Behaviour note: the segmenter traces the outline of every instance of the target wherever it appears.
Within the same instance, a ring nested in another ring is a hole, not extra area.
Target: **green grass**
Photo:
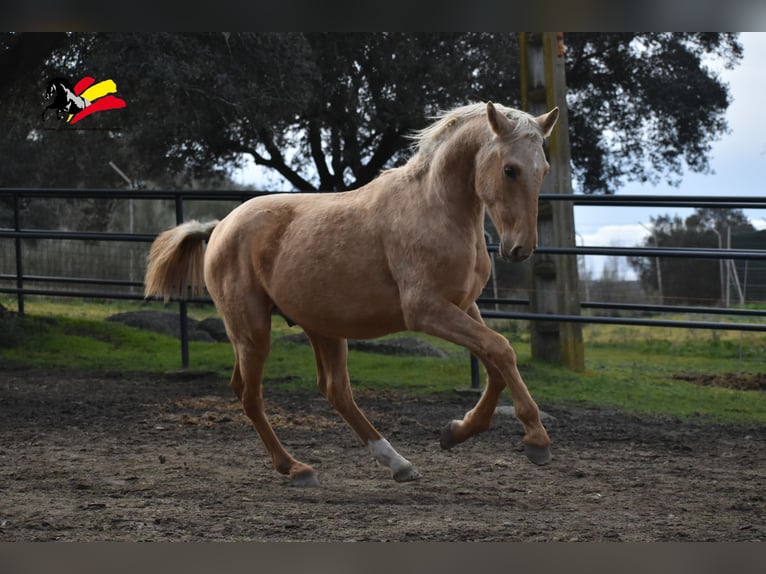
[[[633,413],[705,418],[712,421],[766,424],[766,394],[762,391],[739,391],[699,385],[673,378],[676,374],[766,373],[766,334],[598,325],[585,326],[586,372],[574,373],[559,366],[530,360],[529,338],[519,323],[499,322],[493,326],[508,336],[518,354],[520,369],[533,396],[544,409],[546,405],[584,405],[610,407]],[[27,318],[0,335],[0,363],[14,363],[33,367],[103,371],[163,372],[180,369],[180,345],[177,339],[105,321],[110,314],[140,308],[164,308],[159,304],[71,302],[30,299],[26,306]],[[448,358],[392,357],[351,350],[348,365],[355,387],[397,389],[415,393],[449,393],[470,383],[468,352],[453,345],[425,336],[427,341],[448,353]],[[313,355],[309,346],[286,342],[280,337],[300,331],[275,316],[271,352],[266,368],[266,377],[278,386],[312,388],[316,379]],[[234,359],[230,344],[190,342],[191,369],[214,372],[228,379]],[[216,314],[212,307],[190,308],[190,315],[199,319]],[[13,300],[2,302],[6,308],[14,309]]]
[[[761,391],[742,391],[704,386],[672,378],[674,374],[707,372],[693,361],[670,365],[647,368],[647,364],[657,358],[644,355],[636,362],[624,362],[626,356],[621,349],[614,349],[606,353],[602,352],[588,362],[599,361],[599,367],[578,374],[540,363],[534,363],[524,374],[531,392],[539,403],[594,405],[615,408],[638,414],[660,414],[681,417],[702,417],[721,422],[751,422],[766,425],[766,395]],[[597,355],[589,352],[589,356]]]

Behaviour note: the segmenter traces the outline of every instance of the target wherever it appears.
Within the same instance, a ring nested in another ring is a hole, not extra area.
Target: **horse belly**
[[[406,329],[400,308],[392,306],[387,308],[380,307],[372,308],[366,302],[359,300],[355,301],[333,294],[323,297],[321,303],[314,305],[306,305],[304,301],[291,300],[281,304],[280,309],[287,308],[286,315],[306,330],[317,332],[329,337],[364,339],[374,338]]]
[[[318,271],[308,272],[304,269],[293,268],[293,280],[276,281],[267,289],[276,306],[290,319],[306,329],[330,336],[346,338],[372,338],[404,329],[404,321],[397,292],[381,282],[370,281],[361,276],[349,277],[336,269],[328,269],[324,272]]]

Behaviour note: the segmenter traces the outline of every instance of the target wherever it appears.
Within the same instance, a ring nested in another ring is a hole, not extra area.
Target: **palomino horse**
[[[500,234],[500,254],[510,261],[524,261],[536,247],[538,194],[548,166],[542,145],[558,118],[558,108],[538,117],[490,103],[456,108],[416,135],[415,155],[403,166],[385,171],[366,186],[340,194],[287,194],[254,198],[238,207],[220,222],[187,222],[159,235],[152,246],[146,278],[146,295],[179,296],[201,291],[205,284],[223,318],[236,355],[231,384],[271,456],[275,469],[300,485],[318,485],[315,471],[289,454],[278,439],[266,415],[262,393],[263,367],[269,352],[272,310],[277,310],[302,327],[314,346],[319,388],[379,462],[389,468],[396,482],[420,478],[417,472],[371,424],[352,399],[347,368],[347,338],[372,338],[403,330],[423,332],[463,346],[480,359],[487,371],[487,384],[477,404],[460,420],[450,421],[441,433],[441,447],[447,449],[489,428],[499,396],[507,385],[512,395],[516,414],[526,430],[523,440],[528,458],[538,465],[550,461],[550,440],[540,420],[538,407],[530,395],[517,368],[515,353],[507,339],[484,325],[475,301],[489,277],[490,263],[483,231],[485,206]],[[203,263],[203,241],[208,241]]]

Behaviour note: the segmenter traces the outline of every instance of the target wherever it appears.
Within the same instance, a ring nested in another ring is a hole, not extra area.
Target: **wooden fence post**
[[[547,152],[551,170],[543,182],[542,193],[571,194],[571,176],[565,77],[563,36],[553,32],[520,34],[522,108],[534,115],[541,115],[556,106],[560,109],[559,120],[547,143]],[[535,254],[532,259],[532,287],[530,295],[530,308],[533,313],[580,315],[577,257]],[[533,358],[551,362],[559,362],[576,371],[584,371],[584,350],[581,324],[547,321],[531,321],[531,345]],[[565,201],[547,202],[540,202],[538,229],[538,241],[540,245],[570,247],[575,247],[573,204]]]

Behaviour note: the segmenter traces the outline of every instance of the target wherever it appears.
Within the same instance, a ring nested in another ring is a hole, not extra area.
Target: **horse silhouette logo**
[[[70,124],[74,124],[93,113],[126,107],[125,101],[113,95],[117,90],[116,84],[113,80],[109,79],[96,83],[95,79],[86,75],[73,86],[67,78],[55,78],[49,81],[44,96],[44,101],[52,100],[43,111],[41,118],[45,120],[46,113],[50,109],[56,110],[56,117]]]

